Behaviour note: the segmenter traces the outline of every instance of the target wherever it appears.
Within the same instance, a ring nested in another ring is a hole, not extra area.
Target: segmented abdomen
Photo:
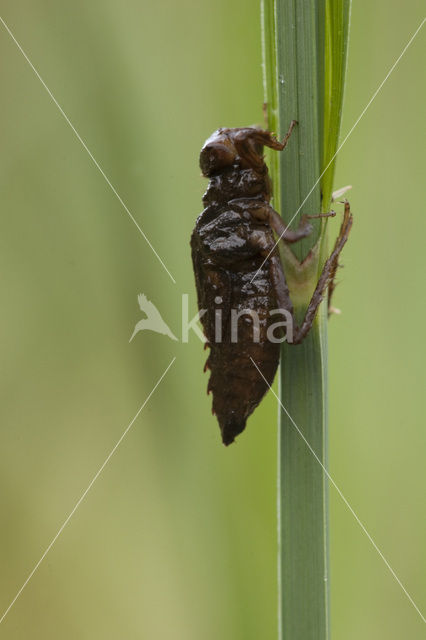
[[[208,388],[213,394],[212,410],[218,419],[224,444],[230,444],[239,433],[244,430],[247,418],[258,405],[268,389],[268,385],[260,375],[254,363],[259,367],[269,384],[272,384],[279,361],[279,344],[275,344],[267,338],[267,329],[274,320],[269,315],[269,310],[275,306],[273,297],[269,291],[264,296],[266,286],[263,287],[263,293],[245,295],[244,291],[238,291],[237,281],[242,275],[230,272],[230,278],[235,284],[232,290],[229,308],[238,314],[251,309],[255,310],[259,320],[258,335],[254,337],[255,325],[251,316],[243,314],[237,322],[224,315],[230,310],[222,310],[227,324],[221,342],[214,341],[215,336],[207,336],[211,351],[206,364],[211,371]],[[207,318],[204,326],[208,329],[211,325],[211,319]],[[254,275],[255,271],[243,274],[245,279]],[[262,285],[267,283],[262,276]],[[238,329],[237,335],[234,327]]]
[[[210,350],[206,365],[211,372],[207,390],[213,394],[213,413],[217,416],[225,445],[230,444],[239,433],[244,430],[247,418],[257,406],[272,383],[278,366],[280,345],[270,340],[267,329],[278,320],[268,312],[277,307],[275,294],[269,273],[269,260],[262,265],[263,257],[258,248],[249,241],[252,230],[259,230],[272,236],[272,232],[264,225],[255,225],[225,211],[228,227],[224,229],[224,216],[215,220],[216,224],[203,225],[203,214],[197,222],[191,241],[193,259],[197,288],[199,309],[207,309],[201,320]],[[267,381],[263,380],[253,362],[257,365]]]

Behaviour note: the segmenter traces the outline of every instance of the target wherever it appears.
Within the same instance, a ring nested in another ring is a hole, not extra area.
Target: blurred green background
[[[180,335],[181,292],[190,293],[190,312],[197,310],[188,242],[205,186],[198,167],[198,154],[204,140],[216,127],[263,124],[259,3],[230,0],[173,2],[26,0],[2,2],[2,16],[176,279],[172,283],[1,24],[1,192],[2,196],[1,271],[1,450],[0,610],[5,610],[174,355],[177,360],[0,627],[0,638],[56,639],[267,640],[276,638],[276,400],[269,393],[234,446],[223,448],[206,393],[207,376],[202,373],[205,354],[195,335],[186,345],[152,333],[140,333],[128,344],[135,324],[142,316],[136,301],[140,291],[153,300],[174,332]],[[426,608],[424,369],[424,237],[422,143],[425,91],[420,81],[425,32],[416,39],[338,156],[336,187],[353,183],[350,199],[356,219],[334,303],[344,311],[330,322],[330,472],[420,608]],[[422,638],[424,624],[334,490],[330,488],[332,635],[338,640]],[[354,3],[342,134],[348,131],[422,19],[421,1],[380,0]]]

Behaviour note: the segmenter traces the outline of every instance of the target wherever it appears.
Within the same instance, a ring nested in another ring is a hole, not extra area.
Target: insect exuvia
[[[347,239],[352,223],[349,202],[345,202],[344,218],[333,251],[324,266],[302,323],[298,327],[294,319],[293,308],[274,235],[274,231],[283,243],[292,243],[309,235],[313,231],[308,218],[318,216],[303,216],[297,230],[288,229],[281,217],[270,205],[271,183],[263,156],[264,146],[280,151],[284,149],[295,124],[293,120],[282,143],[269,132],[258,128],[222,128],[213,133],[201,149],[200,164],[203,175],[209,179],[209,185],[203,197],[204,210],[198,218],[191,239],[191,245],[199,308],[204,311],[201,320],[210,352],[205,367],[211,371],[207,390],[213,394],[212,412],[217,416],[224,444],[228,445],[244,430],[247,418],[258,405],[273,381],[279,363],[280,343],[271,340],[268,330],[276,320],[270,312],[279,308],[293,320],[292,343],[299,344],[308,334],[327,287],[330,299],[339,255]],[[237,341],[232,334],[231,312],[239,319]],[[250,311],[256,311],[257,333],[255,340],[253,323],[250,317]],[[254,360],[267,382],[260,375],[253,362]],[[222,322],[218,337],[218,316]]]

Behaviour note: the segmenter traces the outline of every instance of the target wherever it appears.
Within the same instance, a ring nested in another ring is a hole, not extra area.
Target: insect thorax
[[[224,204],[233,199],[240,198],[257,198],[269,201],[270,197],[270,181],[266,165],[264,165],[264,169],[262,173],[258,172],[251,168],[245,169],[234,166],[226,170],[211,177],[209,184],[203,198],[204,205]]]

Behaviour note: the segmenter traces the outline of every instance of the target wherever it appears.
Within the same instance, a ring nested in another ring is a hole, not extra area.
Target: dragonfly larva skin
[[[210,352],[205,368],[211,371],[207,390],[213,394],[212,412],[217,416],[224,444],[228,445],[244,430],[247,418],[258,405],[272,383],[279,363],[280,345],[272,329],[279,319],[270,313],[277,309],[285,310],[293,319],[293,310],[274,235],[274,230],[283,242],[294,242],[308,235],[313,229],[304,215],[297,230],[288,229],[279,215],[270,205],[271,185],[263,154],[264,145],[280,151],[284,148],[295,124],[294,120],[283,142],[279,142],[270,132],[255,128],[219,129],[208,139],[201,150],[200,165],[203,175],[209,179],[209,185],[203,197],[204,210],[198,218],[191,239],[192,256],[201,321]],[[325,288],[330,284],[326,277],[308,309],[314,317]],[[295,342],[300,342],[308,331],[312,323],[309,319],[308,326],[295,327]],[[334,276],[340,247],[328,271]],[[255,312],[257,320],[254,322],[251,312]]]
[[[201,319],[210,353],[205,366],[211,371],[208,389],[213,395],[213,412],[218,418],[224,444],[230,444],[245,427],[247,418],[261,401],[268,388],[249,358],[256,362],[271,385],[278,366],[280,345],[267,340],[267,329],[277,319],[269,315],[269,310],[277,308],[277,299],[271,273],[274,262],[279,261],[278,249],[273,249],[274,260],[268,259],[264,262],[265,250],[273,248],[275,243],[272,229],[265,215],[262,221],[262,204],[268,208],[271,188],[267,169],[262,156],[264,142],[274,139],[267,131],[248,129],[220,129],[207,140],[201,152],[200,163],[204,175],[211,179],[202,201],[206,207],[199,217],[192,235],[191,244],[199,308],[207,311]],[[237,342],[232,342],[230,316],[232,308],[238,313],[248,309],[256,310],[259,318],[259,342],[253,342],[253,324],[249,315],[241,316],[238,326]],[[222,316],[222,333],[220,342],[215,337],[215,319],[219,308]]]

